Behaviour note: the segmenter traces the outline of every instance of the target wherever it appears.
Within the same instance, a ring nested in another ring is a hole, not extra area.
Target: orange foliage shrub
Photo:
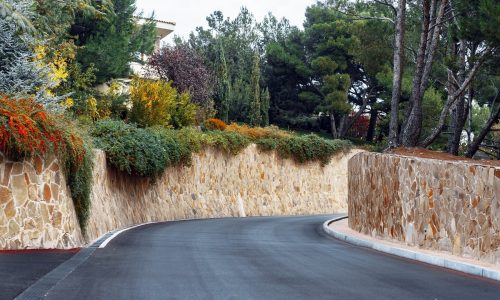
[[[259,127],[250,127],[247,125],[240,125],[233,123],[226,127],[225,131],[237,132],[248,137],[252,139],[277,138],[284,138],[289,137],[292,135],[285,131],[281,130],[275,126],[263,127],[265,128]]]
[[[6,97],[0,98],[0,151],[9,156],[18,158],[31,156],[35,154],[43,156],[50,152],[60,156],[67,156],[72,157],[78,165],[83,159],[85,152],[82,139],[79,137],[67,132],[63,126],[58,126],[54,117],[47,113],[42,105],[36,102],[32,99],[24,99],[14,100]]]
[[[220,130],[222,131],[226,129],[227,125],[225,122],[219,119],[215,118],[211,118],[205,121],[205,127],[210,130]]]

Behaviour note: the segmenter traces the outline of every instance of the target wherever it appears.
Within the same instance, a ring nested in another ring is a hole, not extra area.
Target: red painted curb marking
[[[73,248],[71,249],[30,249],[10,250],[0,250],[0,255],[17,254],[27,254],[48,253],[75,253],[79,252],[81,248]]]

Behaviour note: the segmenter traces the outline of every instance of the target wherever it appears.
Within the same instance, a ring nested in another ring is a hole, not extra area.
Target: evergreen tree
[[[229,111],[229,121],[249,122],[250,101],[251,87],[249,83],[245,80],[243,76],[237,76],[235,80],[231,84],[232,97],[230,102]]]
[[[256,126],[260,125],[261,121],[261,106],[260,99],[261,95],[260,90],[260,58],[258,53],[254,53],[253,64],[251,75],[251,81],[250,85],[251,89],[250,102],[249,118],[249,122],[252,126]]]
[[[273,103],[272,110],[273,120],[287,116],[283,125],[290,125],[304,129],[301,123],[311,123],[311,118],[318,123],[319,115],[328,116],[330,120],[330,131],[335,138],[344,135],[347,116],[352,108],[348,100],[348,95],[351,84],[351,78],[364,77],[358,75],[360,68],[354,63],[352,55],[349,51],[357,43],[350,30],[350,22],[337,10],[336,6],[327,3],[320,2],[307,8],[304,26],[304,31],[294,30],[290,33],[287,41],[269,44],[267,48],[268,73],[271,78],[270,86]]]
[[[26,11],[21,11],[18,9],[22,6],[28,7],[31,3],[30,1],[19,1],[15,2],[11,0],[0,0],[0,18],[4,20],[12,23],[12,25],[16,26],[20,29],[25,32],[30,32],[32,33],[36,31],[31,20],[25,15]]]
[[[269,126],[269,118],[270,100],[270,96],[268,88],[265,88],[262,93],[261,96],[261,114],[262,118],[261,125],[264,126]]]
[[[221,46],[223,47],[225,60],[227,65],[228,81],[230,85],[229,89],[231,94],[229,100],[228,117],[228,121],[249,122],[250,112],[252,90],[251,80],[251,76],[253,65],[253,56],[256,49],[258,49],[259,32],[254,17],[247,9],[243,7],[237,17],[233,19],[225,18],[221,11],[216,11],[207,17],[208,24],[208,28],[198,27],[195,32],[191,34],[188,43],[190,47],[195,49],[203,58],[207,66],[211,68],[214,73],[218,75],[221,69],[219,55]],[[214,95],[217,96],[217,88]]]
[[[71,33],[78,36],[77,45],[82,46],[77,53],[77,60],[82,66],[84,70],[93,65],[97,66],[96,77],[96,83],[102,83],[114,78],[118,78],[127,76],[130,70],[129,63],[133,61],[139,61],[139,54],[149,54],[153,51],[156,32],[154,21],[150,20],[143,25],[137,25],[134,16],[136,11],[135,0],[113,0],[113,12],[106,18],[95,16],[89,17],[85,14],[80,14],[77,18],[76,22],[72,27]]]
[[[9,18],[0,18],[0,93],[14,98],[29,97],[34,95],[37,101],[45,105],[49,105],[58,100],[58,99],[47,94],[46,90],[54,86],[54,82],[50,79],[50,69],[38,60],[33,48],[37,43],[34,32],[30,30],[26,30],[29,26],[14,22]],[[33,3],[30,1],[20,1],[6,0],[3,5],[8,6],[11,10],[10,14],[13,16],[17,15],[24,20],[30,20],[35,13],[30,9]]]
[[[227,123],[229,120],[229,103],[231,96],[231,89],[229,79],[228,67],[226,62],[224,50],[222,43],[218,41],[217,45],[216,60],[215,59],[216,76],[215,103],[219,118]]]

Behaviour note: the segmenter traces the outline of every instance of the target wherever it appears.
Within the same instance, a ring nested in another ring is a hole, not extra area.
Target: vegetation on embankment
[[[234,124],[217,127],[211,123],[218,123],[223,121],[212,119],[206,122],[203,131],[193,127],[187,127],[176,130],[157,126],[146,128],[140,128],[133,124],[127,124],[121,121],[113,120],[103,120],[96,123],[90,130],[90,134],[93,138],[95,145],[105,151],[109,162],[118,169],[129,174],[155,178],[159,175],[168,167],[174,165],[190,165],[192,154],[200,151],[206,147],[213,147],[231,155],[236,155],[252,143],[257,144],[260,149],[267,151],[275,150],[282,158],[290,158],[299,163],[318,161],[323,165],[327,164],[333,155],[341,151],[345,151],[351,149],[351,143],[347,141],[324,139],[313,134],[300,136],[281,130],[276,127],[257,128]]]
[[[31,99],[12,99],[4,96],[0,101],[0,151],[9,157],[16,160],[38,156],[45,159],[50,155],[54,155],[58,158],[66,177],[78,215],[80,225],[84,228],[88,215],[90,203],[90,194],[92,182],[93,153],[91,140],[69,120],[62,115],[50,113],[40,104]]]

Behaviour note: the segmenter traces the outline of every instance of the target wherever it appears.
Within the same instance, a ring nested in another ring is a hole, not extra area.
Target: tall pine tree
[[[270,99],[270,94],[268,88],[266,88],[262,91],[261,96],[261,118],[262,116],[261,125],[264,126],[268,126],[269,124],[269,119]]]
[[[224,50],[222,42],[218,41],[217,46],[215,63],[216,73],[216,84],[215,95],[216,107],[219,118],[226,122],[230,121],[229,120],[229,103],[231,96],[231,91],[229,78],[228,67],[226,61]]]
[[[250,83],[251,89],[250,105],[249,116],[249,122],[252,126],[256,126],[260,125],[261,121],[261,106],[260,99],[261,95],[260,90],[260,58],[257,52],[254,54],[251,75],[251,85]]]

